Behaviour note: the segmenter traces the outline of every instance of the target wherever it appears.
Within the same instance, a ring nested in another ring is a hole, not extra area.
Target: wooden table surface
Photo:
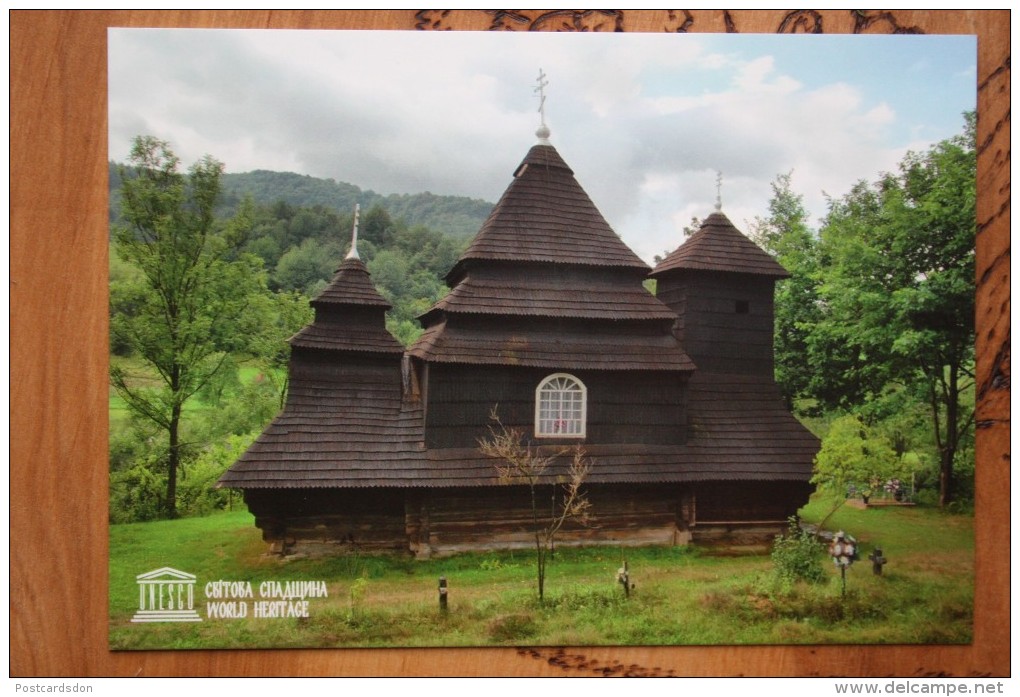
[[[1010,36],[1008,11],[734,11],[712,10],[637,11],[577,10],[527,11],[10,11],[11,324],[10,669],[11,676],[258,675],[592,675],[595,667],[647,675],[1000,676],[1009,675],[1009,402]],[[107,647],[107,591],[108,267],[106,33],[107,27],[179,27],[440,30],[584,30],[641,32],[880,33],[974,34],[978,36],[977,451],[975,632],[972,646],[654,647],[535,649],[280,650],[110,652]]]

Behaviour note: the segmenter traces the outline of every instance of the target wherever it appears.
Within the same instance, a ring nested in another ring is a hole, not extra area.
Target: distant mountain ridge
[[[382,195],[370,190],[364,190],[353,184],[288,172],[256,170],[244,173],[226,173],[223,177],[223,205],[233,208],[247,193],[257,202],[269,204],[282,200],[292,205],[303,206],[319,206],[335,209],[342,213],[352,211],[356,202],[365,210],[378,203],[395,219],[403,218],[411,227],[420,224],[459,239],[471,237],[477,232],[493,207],[493,203],[467,197],[438,195],[431,193]]]
[[[422,225],[457,239],[467,239],[476,234],[494,206],[491,202],[459,196],[438,195],[431,193],[382,195],[348,183],[289,172],[257,170],[244,173],[225,173],[221,180],[223,191],[219,208],[221,213],[230,214],[246,194],[250,195],[255,202],[270,205],[280,201],[296,206],[309,207],[319,206],[349,214],[357,202],[364,211],[376,204],[381,205],[393,219],[403,219],[409,226]],[[109,176],[111,220],[116,220],[119,213],[119,196],[120,180],[117,163],[110,161]]]

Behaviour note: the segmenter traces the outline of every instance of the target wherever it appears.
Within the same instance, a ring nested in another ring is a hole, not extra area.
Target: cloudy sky
[[[962,130],[962,112],[975,108],[976,40],[962,36],[730,35],[683,34],[110,29],[109,40],[109,158],[125,162],[133,136],[146,133],[168,141],[186,165],[207,153],[224,162],[229,173],[263,169],[296,172],[350,183],[382,194],[428,192],[497,201],[535,137],[538,124],[536,80],[540,67],[547,74],[546,118],[554,145],[617,233],[645,260],[679,245],[685,224],[714,210],[717,170],[722,172],[722,208],[741,229],[766,212],[774,177],[792,171],[792,182],[816,220],[826,213],[825,194],[840,196],[855,182],[893,169],[907,150],[921,150]]]

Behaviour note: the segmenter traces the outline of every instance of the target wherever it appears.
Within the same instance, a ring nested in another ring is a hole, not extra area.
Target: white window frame
[[[566,373],[554,373],[543,379],[535,389],[535,438],[559,438],[582,439],[586,437],[587,406],[587,389],[583,382],[576,377]],[[547,401],[543,404],[543,392]]]

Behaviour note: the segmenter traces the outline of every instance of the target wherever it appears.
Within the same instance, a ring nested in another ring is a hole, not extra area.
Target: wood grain
[[[555,675],[566,674],[729,675],[976,676],[1009,674],[1009,400],[1010,40],[1008,11],[591,11],[132,11],[123,12],[17,11],[10,12],[11,278],[10,674],[14,676],[251,675]],[[357,29],[444,29],[864,33],[962,33],[978,35],[979,158],[977,267],[978,285],[977,583],[974,644],[970,646],[902,647],[728,647],[528,649],[109,652],[107,648],[107,276],[106,28],[114,26]]]

